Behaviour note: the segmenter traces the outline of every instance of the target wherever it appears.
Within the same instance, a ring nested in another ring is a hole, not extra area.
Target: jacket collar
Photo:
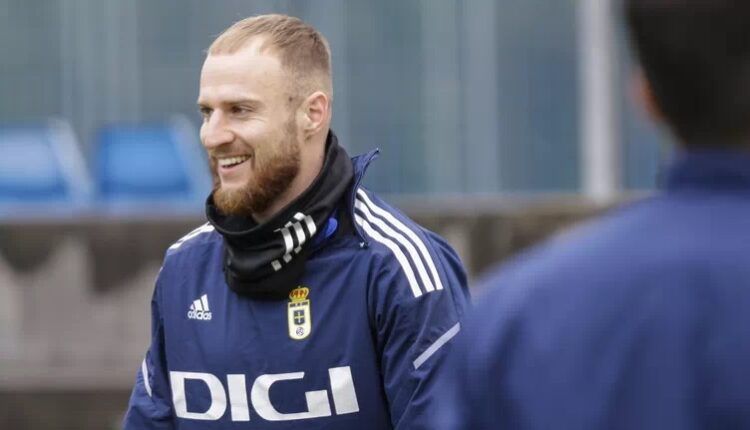
[[[750,191],[750,153],[741,152],[737,150],[692,150],[679,153],[666,171],[664,187],[667,191],[700,190],[713,191]]]
[[[380,152],[379,147],[364,154],[359,155],[351,158],[354,170],[354,177],[351,188],[346,195],[345,207],[347,208],[347,214],[351,220],[355,220],[355,209],[356,195],[361,182],[365,175],[367,170],[372,162],[378,158]],[[362,243],[367,244],[368,242],[367,238],[362,229],[357,223],[352,222],[353,225],[358,237],[361,239]]]
[[[316,237],[313,246],[315,250],[324,247],[328,240],[333,237],[340,225],[341,210],[345,210],[347,215],[351,221],[355,233],[362,243],[367,245],[369,242],[362,229],[354,220],[356,195],[361,182],[365,175],[370,164],[378,158],[380,150],[377,148],[366,153],[351,158],[354,171],[351,187],[345,192],[342,204],[329,218],[322,233]]]

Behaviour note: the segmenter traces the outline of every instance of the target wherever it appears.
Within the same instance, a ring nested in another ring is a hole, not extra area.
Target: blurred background
[[[232,23],[249,15],[273,12],[295,15],[311,23],[329,39],[333,53],[335,99],[333,128],[351,155],[379,147],[382,155],[370,170],[365,184],[452,242],[474,278],[489,266],[575,222],[655,189],[659,168],[669,156],[664,133],[651,125],[632,101],[632,65],[615,0],[158,0],[0,0],[0,429],[117,429],[149,337],[149,301],[163,253],[171,243],[203,222],[203,203],[211,184],[197,132],[200,120],[195,104],[201,65],[211,40]]]

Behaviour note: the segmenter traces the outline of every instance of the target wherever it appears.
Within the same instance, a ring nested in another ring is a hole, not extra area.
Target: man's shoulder
[[[221,243],[221,236],[216,232],[214,227],[210,223],[206,223],[187,233],[169,247],[165,254],[165,262],[175,262],[180,261],[188,257],[197,250],[201,250],[208,246],[214,246]]]
[[[410,258],[420,256],[426,258],[432,254],[441,254],[447,252],[456,253],[451,247],[441,236],[419,224],[399,209],[388,203],[373,192],[361,187],[356,190],[354,204],[354,223],[361,235],[367,242],[370,252],[383,257],[387,260],[393,262],[402,255]]]
[[[668,198],[654,197],[617,209],[606,215],[573,228],[491,270],[480,281],[478,290],[486,292],[482,301],[513,303],[510,308],[531,310],[551,301],[615,307],[626,302],[621,299],[673,288],[680,282],[684,288],[695,279],[702,278],[703,274],[721,271],[726,268],[727,261],[718,250],[723,249],[724,244],[708,244],[697,220],[680,213]]]
[[[511,260],[509,264],[500,267],[485,278],[491,284],[493,279],[500,280],[510,271],[518,278],[551,279],[599,279],[612,278],[617,280],[672,271],[685,267],[698,267],[711,268],[726,261],[726,254],[738,251],[739,246],[744,246],[750,236],[734,219],[717,217],[720,212],[704,201],[693,199],[686,203],[667,195],[660,195],[626,205],[603,216],[581,224],[562,233]]]
[[[399,210],[386,202],[374,193],[363,188],[358,188],[355,193],[354,208],[354,224],[368,245],[367,250],[379,263],[377,267],[381,270],[404,276],[415,296],[444,289],[448,278],[453,278],[458,274],[463,274],[463,268],[455,252],[443,238],[423,227]]]
[[[190,231],[175,242],[166,250],[158,277],[157,284],[162,286],[156,288],[161,291],[172,290],[172,285],[182,285],[186,279],[197,279],[194,275],[198,272],[205,273],[207,266],[215,264],[216,258],[221,249],[221,237],[210,224],[204,224]]]

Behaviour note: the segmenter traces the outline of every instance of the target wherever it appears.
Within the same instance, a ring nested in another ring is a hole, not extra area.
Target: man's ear
[[[302,117],[302,127],[305,138],[315,135],[327,128],[330,122],[331,112],[331,105],[329,97],[321,91],[316,91],[305,99],[300,106]]]
[[[661,123],[664,119],[664,115],[656,99],[651,86],[642,69],[637,69],[633,74],[631,81],[631,93],[637,105],[641,107],[652,120]]]

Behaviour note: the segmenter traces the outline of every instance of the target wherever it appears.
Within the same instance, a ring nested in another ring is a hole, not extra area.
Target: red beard
[[[222,189],[217,171],[216,161],[212,161],[211,168],[214,180],[213,200],[217,208],[225,215],[249,217],[253,215],[266,212],[278,197],[287,190],[300,171],[300,149],[293,133],[287,133],[284,140],[279,143],[277,152],[263,156],[263,151],[256,151],[252,160],[248,160],[254,163],[254,173],[251,179],[241,188],[233,190],[226,190]]]

